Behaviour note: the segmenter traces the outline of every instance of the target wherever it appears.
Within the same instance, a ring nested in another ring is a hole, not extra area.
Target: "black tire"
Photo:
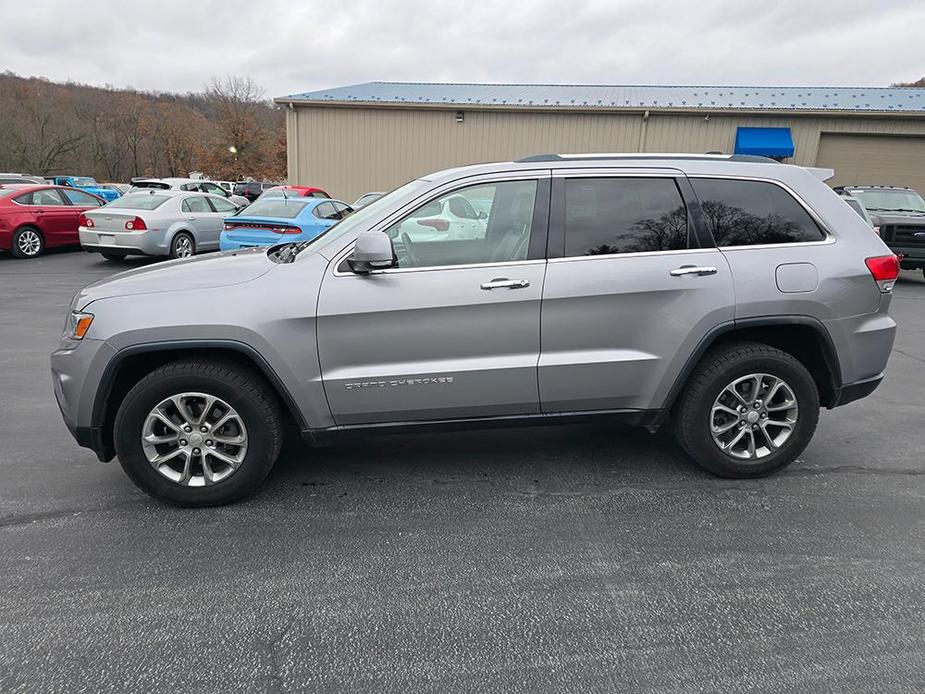
[[[709,351],[691,375],[674,408],[673,419],[675,434],[681,446],[701,467],[721,477],[752,478],[771,474],[787,466],[801,454],[813,436],[819,417],[819,395],[814,379],[802,363],[792,356],[780,350],[761,343],[742,342],[728,344]],[[790,387],[796,399],[798,410],[795,426],[790,436],[779,448],[760,458],[748,461],[737,458],[721,450],[711,434],[712,405],[725,387],[736,379],[753,373],[768,374],[783,379]]]
[[[169,256],[171,259],[175,259],[183,257],[190,257],[196,253],[195,241],[193,237],[189,232],[181,231],[174,236],[171,242]],[[183,255],[182,251],[184,240],[189,244],[190,251],[189,256]]]
[[[123,260],[127,257],[127,253],[123,252],[104,251],[100,251],[100,255],[105,259],[111,261],[116,261]]]
[[[114,437],[116,453],[123,468],[136,485],[151,496],[174,505],[186,507],[216,506],[233,502],[253,492],[264,480],[276,461],[282,442],[282,428],[277,396],[261,377],[248,369],[230,362],[201,359],[187,359],[171,362],[154,370],[135,385],[120,404],[114,423]],[[145,419],[154,407],[166,398],[183,392],[199,392],[220,397],[238,412],[246,427],[248,444],[240,467],[226,478],[210,486],[193,487],[179,484],[166,478],[151,465],[145,455],[141,440]]]
[[[37,228],[29,226],[23,226],[12,235],[10,249],[13,256],[22,259],[31,259],[39,256],[45,251],[45,244],[43,235]],[[23,237],[28,234],[28,238],[37,240],[37,247],[33,244],[28,250],[20,246],[23,239]],[[32,248],[36,249],[33,252]]]

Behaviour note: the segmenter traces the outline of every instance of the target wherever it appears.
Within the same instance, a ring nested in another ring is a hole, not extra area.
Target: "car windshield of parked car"
[[[76,186],[81,187],[88,187],[98,185],[95,179],[91,177],[77,177],[73,179]]]
[[[257,216],[294,219],[311,200],[300,198],[277,198],[263,198],[256,201],[246,208],[246,212],[247,216]]]
[[[153,194],[146,192],[142,193],[130,193],[109,203],[104,207],[107,209],[126,209],[153,210],[157,208],[165,202],[170,199],[170,196]]]
[[[298,193],[292,190],[277,188],[272,188],[267,190],[262,194],[261,198],[280,198],[297,197]]]
[[[868,211],[893,211],[925,213],[925,201],[920,194],[915,191],[909,190],[883,189],[871,190],[852,189],[848,191],[852,196],[860,199]]]

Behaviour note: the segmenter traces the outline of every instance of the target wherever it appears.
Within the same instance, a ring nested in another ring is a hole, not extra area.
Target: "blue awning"
[[[778,158],[791,157],[795,153],[790,128],[766,127],[738,127],[735,144],[735,154],[740,154],[762,156]]]

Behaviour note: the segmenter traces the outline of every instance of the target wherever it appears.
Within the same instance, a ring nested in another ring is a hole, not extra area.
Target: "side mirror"
[[[477,215],[478,220],[483,220],[488,218],[487,212],[483,211],[479,211]]]
[[[393,267],[396,263],[396,257],[391,239],[383,232],[379,231],[361,232],[357,237],[353,253],[347,258],[347,262],[352,271],[358,274],[366,274],[373,270]]]

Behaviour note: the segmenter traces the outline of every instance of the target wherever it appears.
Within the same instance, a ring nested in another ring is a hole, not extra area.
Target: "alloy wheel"
[[[157,404],[149,413],[144,422],[142,434],[142,447],[147,460],[158,473],[176,484],[193,487],[208,486],[221,482],[236,472],[243,463],[248,447],[247,431],[241,416],[227,402],[209,394],[197,392],[186,392],[170,396]]]
[[[178,258],[183,258],[190,257],[193,252],[193,247],[191,239],[187,236],[181,235],[174,241],[175,256]]]
[[[724,387],[714,402],[710,414],[710,429],[714,443],[726,454],[742,460],[759,460],[772,454],[787,442],[795,431],[799,413],[797,400],[793,390],[783,379],[767,373],[753,373],[736,379]]]
[[[17,245],[21,253],[26,256],[35,256],[40,252],[42,244],[41,239],[37,233],[30,229],[26,229],[18,234]]]

